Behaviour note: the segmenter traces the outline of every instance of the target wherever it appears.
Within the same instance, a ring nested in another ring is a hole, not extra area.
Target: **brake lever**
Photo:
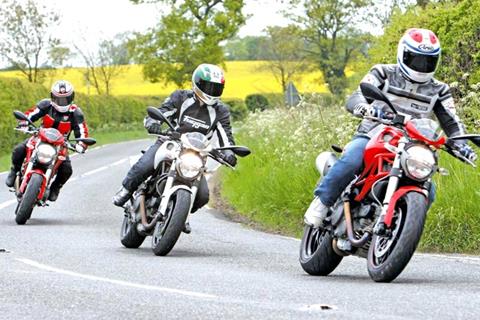
[[[463,162],[467,163],[476,168],[477,166],[475,163],[464,156],[457,150],[452,147],[453,146],[447,145],[446,144],[447,148],[444,148],[444,150]]]

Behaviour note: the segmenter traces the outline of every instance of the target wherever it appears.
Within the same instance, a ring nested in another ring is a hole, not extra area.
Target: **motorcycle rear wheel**
[[[422,235],[425,222],[428,205],[427,200],[424,195],[417,192],[410,192],[398,200],[395,210],[394,217],[392,224],[392,235],[388,238],[375,235],[372,240],[368,253],[367,264],[368,272],[371,278],[376,282],[391,282],[397,278],[407,265],[414,253]]]
[[[155,255],[160,256],[165,256],[172,250],[185,226],[185,223],[189,213],[191,201],[191,194],[187,191],[179,188],[172,197],[168,206],[166,220],[157,222],[152,238],[152,249]]]
[[[34,207],[37,202],[38,195],[40,191],[43,182],[43,178],[40,174],[33,173],[31,176],[25,191],[20,201],[17,206],[15,213],[16,215],[15,220],[18,225],[24,225],[30,218]]]
[[[309,226],[305,226],[303,236],[301,241],[299,261],[304,271],[311,275],[320,276],[326,276],[333,272],[340,263],[343,258],[335,253],[332,246],[332,238],[329,232],[321,228],[313,228]]]

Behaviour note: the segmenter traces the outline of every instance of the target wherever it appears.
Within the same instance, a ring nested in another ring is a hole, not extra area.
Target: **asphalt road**
[[[119,240],[119,231],[123,215],[122,210],[113,206],[111,200],[129,166],[129,157],[137,155],[142,147],[148,146],[148,140],[106,146],[73,158],[74,178],[66,185],[57,202],[46,208],[36,208],[30,221],[24,226],[17,226],[14,221],[13,195],[4,188],[5,175],[0,176],[0,250],[0,285],[0,319],[270,319],[474,319],[480,318],[480,258],[475,257],[417,254],[396,282],[389,284],[378,284],[371,281],[367,273],[365,260],[353,257],[346,258],[330,277],[314,277],[304,274],[298,262],[299,240],[255,231],[226,219],[220,213],[208,208],[194,214],[190,220],[193,230],[190,235],[183,234],[168,257],[155,257],[151,251],[149,237],[140,249],[124,249]]]

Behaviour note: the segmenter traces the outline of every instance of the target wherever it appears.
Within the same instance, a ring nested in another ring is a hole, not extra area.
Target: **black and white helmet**
[[[68,111],[74,99],[75,93],[72,85],[70,82],[63,80],[59,80],[52,85],[51,92],[51,102],[54,108],[59,112],[64,113]]]

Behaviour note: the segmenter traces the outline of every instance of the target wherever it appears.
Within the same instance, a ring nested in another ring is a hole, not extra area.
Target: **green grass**
[[[95,146],[99,146],[107,144],[114,143],[131,140],[141,139],[148,138],[146,130],[142,129],[137,130],[113,131],[96,131],[92,133],[92,137],[94,137],[97,141]],[[10,168],[11,162],[11,154],[8,154],[0,156],[0,172],[6,171]],[[137,127],[141,128],[140,123]]]
[[[350,116],[331,108],[323,109],[312,104],[295,110],[271,110],[251,116],[240,129],[237,138],[238,143],[250,146],[253,155],[239,160],[238,171],[222,170],[222,182],[221,195],[236,211],[269,230],[300,237],[304,211],[311,201],[313,190],[318,178],[314,163],[316,155],[323,150],[328,150],[331,143],[343,145],[350,140],[354,125]],[[479,170],[462,163],[445,153],[441,156],[440,165],[450,170],[450,176],[435,176],[437,190],[436,201],[429,212],[420,250],[438,252],[480,253],[480,175]]]

